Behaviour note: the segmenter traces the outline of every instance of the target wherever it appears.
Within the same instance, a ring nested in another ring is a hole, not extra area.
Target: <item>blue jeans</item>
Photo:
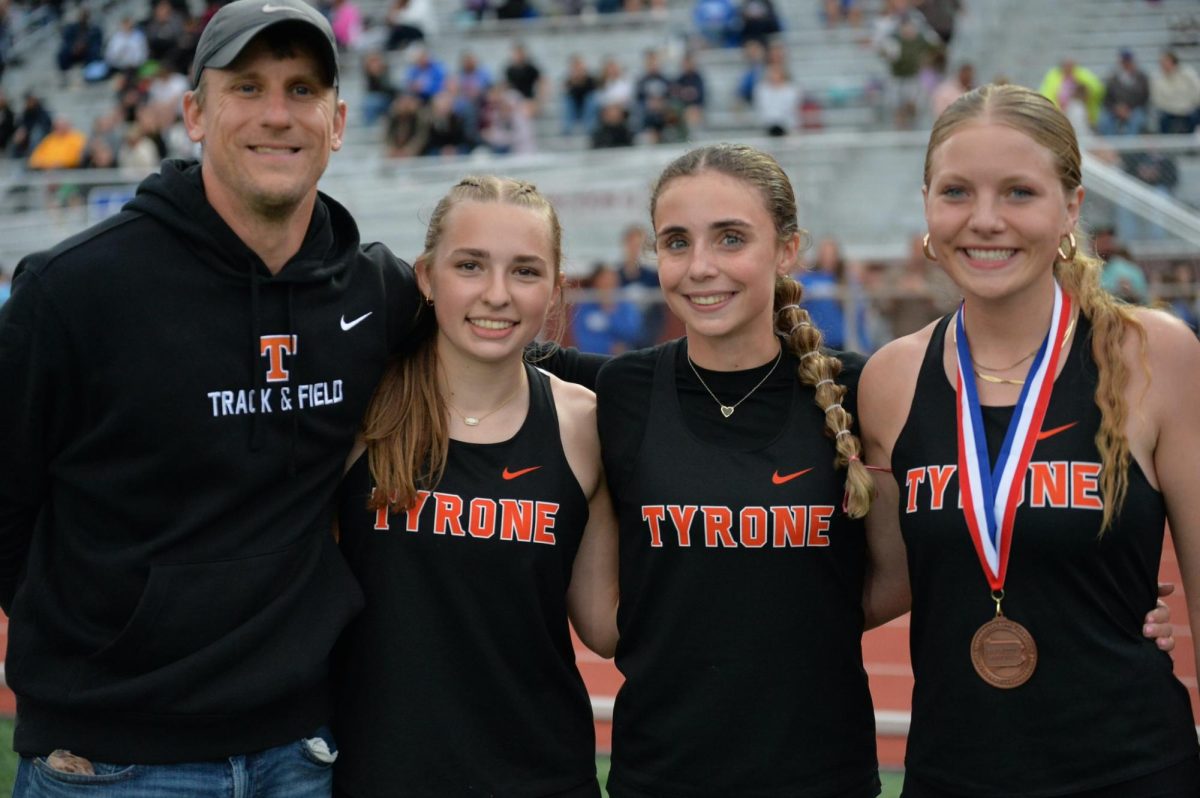
[[[129,765],[92,762],[94,775],[61,772],[50,767],[44,757],[21,757],[14,785],[13,798],[74,798],[81,795],[90,798],[266,798],[329,798],[332,790],[332,764],[337,752],[328,729],[322,728],[313,737],[251,754],[233,756],[221,761],[157,765]]]

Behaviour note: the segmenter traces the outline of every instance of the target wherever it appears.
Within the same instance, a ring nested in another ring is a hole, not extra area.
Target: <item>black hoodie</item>
[[[0,321],[0,602],[11,617],[6,676],[18,698],[17,752],[39,756],[59,747],[101,761],[161,763],[211,759],[273,747],[309,734],[328,719],[327,659],[332,644],[363,598],[331,539],[331,500],[356,431],[387,358],[411,339],[420,298],[410,268],[381,245],[362,246],[349,212],[322,194],[299,253],[274,277],[205,200],[198,166],[168,161],[118,216],[22,262]]]

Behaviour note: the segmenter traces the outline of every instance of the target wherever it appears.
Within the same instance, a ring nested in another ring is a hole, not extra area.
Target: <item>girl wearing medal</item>
[[[1164,313],[1122,305],[1099,287],[1100,263],[1085,253],[1078,221],[1083,195],[1079,148],[1070,124],[1054,105],[1033,91],[1015,86],[985,86],[957,100],[934,125],[925,162],[926,253],[958,284],[964,298],[959,311],[879,350],[863,371],[859,403],[867,462],[890,468],[869,522],[880,549],[906,552],[912,597],[911,656],[916,680],[906,762],[904,798],[1035,796],[1194,798],[1200,790],[1200,753],[1187,690],[1173,675],[1170,657],[1143,636],[1143,616],[1154,604],[1164,525],[1169,520],[1189,599],[1189,616],[1200,626],[1200,454],[1200,345],[1191,331]]]

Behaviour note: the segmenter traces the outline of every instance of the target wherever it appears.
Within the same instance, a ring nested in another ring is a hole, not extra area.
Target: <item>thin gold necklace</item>
[[[465,414],[447,400],[446,401],[447,406],[457,415],[461,418],[464,424],[473,427],[478,426],[482,421],[505,407],[515,399],[524,383],[522,380],[510,395],[506,398],[496,407],[484,414],[475,416]]]
[[[781,360],[783,351],[782,346],[771,368],[758,383],[753,386],[741,399],[731,405],[724,404],[709,387],[700,375],[694,363],[690,357],[690,352],[687,356],[688,364],[702,386],[710,396],[719,406],[721,415],[727,419],[732,416],[736,408],[750,397],[773,374]]]
[[[981,372],[979,368],[988,368],[977,363],[972,356],[972,370],[975,376],[991,384],[1004,384],[1021,386],[1025,384],[1025,379],[1013,379],[1001,377]],[[1063,340],[1059,351],[1065,347],[1071,336],[1075,327],[1076,319],[1072,318],[1064,334]],[[1038,348],[1005,369],[988,369],[994,371],[1002,371],[1014,368],[1034,356],[1041,347],[1040,343]],[[956,325],[952,324],[951,329],[952,346],[956,346]]]

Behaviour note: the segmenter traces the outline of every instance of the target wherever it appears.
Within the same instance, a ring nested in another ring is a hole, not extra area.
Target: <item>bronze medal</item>
[[[997,688],[1006,689],[1018,687],[1030,679],[1037,665],[1037,648],[1032,636],[1022,625],[998,615],[981,626],[974,635],[971,644],[971,657],[975,670],[984,681]]]

